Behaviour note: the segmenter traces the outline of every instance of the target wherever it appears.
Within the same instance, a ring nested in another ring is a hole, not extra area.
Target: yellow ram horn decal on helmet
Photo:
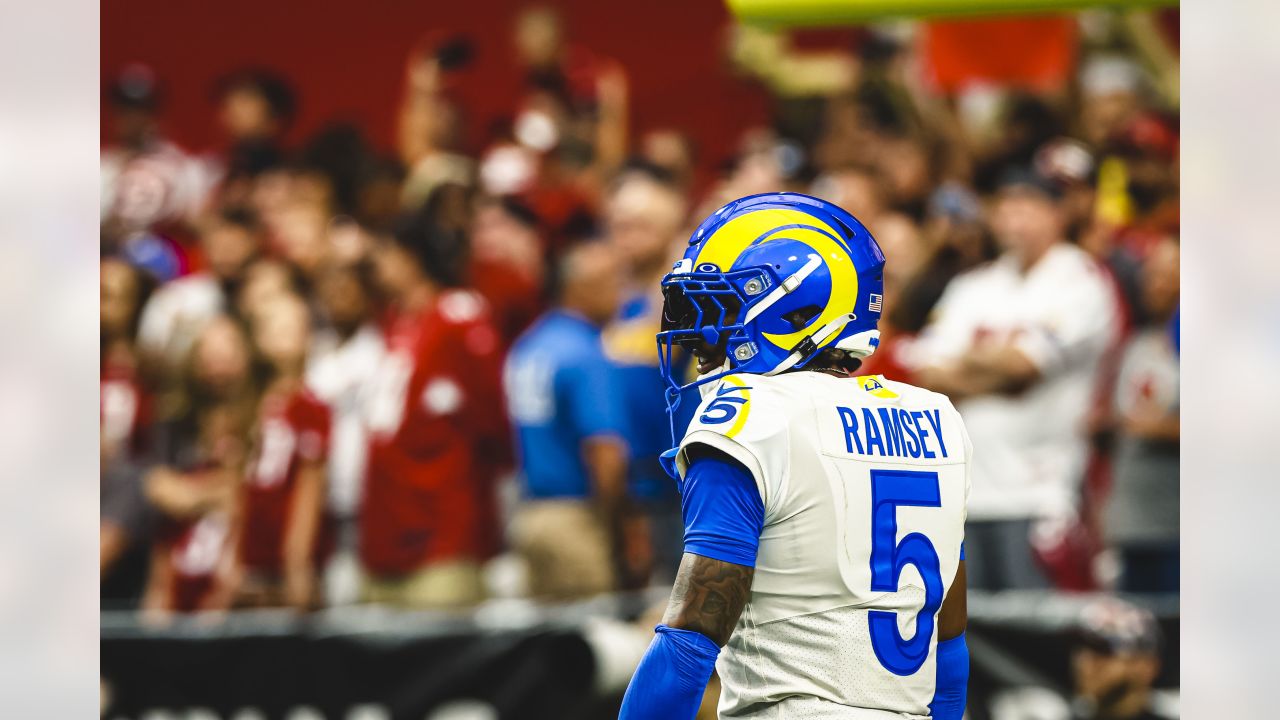
[[[816,216],[795,209],[769,208],[747,213],[726,223],[705,240],[695,262],[695,269],[705,263],[714,264],[721,271],[728,271],[746,249],[760,242],[766,242],[779,237],[800,241],[811,247],[827,266],[831,279],[831,293],[820,314],[804,329],[784,334],[763,334],[764,338],[780,347],[789,350],[804,339],[840,316],[853,311],[858,287],[857,273],[846,250],[838,239],[841,235]]]

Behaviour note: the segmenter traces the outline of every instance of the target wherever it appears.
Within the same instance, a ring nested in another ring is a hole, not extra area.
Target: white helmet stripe
[[[787,278],[766,297],[751,307],[742,323],[746,325],[783,297],[798,288],[806,278],[814,272],[821,264],[822,260],[817,254],[810,254],[805,265],[795,273]]]
[[[830,337],[838,332],[849,322],[853,319],[853,314],[845,314],[838,317],[829,323],[812,336],[814,344],[819,347]],[[803,360],[805,356],[797,349],[774,368],[762,374],[772,376],[788,370]]]

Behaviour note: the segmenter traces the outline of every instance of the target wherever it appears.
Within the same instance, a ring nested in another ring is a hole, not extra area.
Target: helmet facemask
[[[698,361],[699,379],[691,385],[700,385],[743,368],[754,356],[754,343],[750,342],[742,318],[747,317],[752,306],[766,296],[765,290],[780,283],[770,268],[747,268],[737,271],[670,274],[662,282],[664,301],[661,331],[658,335],[660,370],[672,393],[689,386],[676,377],[676,347]],[[727,363],[728,367],[717,373]]]

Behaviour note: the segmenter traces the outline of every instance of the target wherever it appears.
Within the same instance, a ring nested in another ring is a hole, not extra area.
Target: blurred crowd
[[[356,125],[334,124],[297,145],[284,142],[299,101],[287,78],[259,68],[232,71],[216,89],[221,150],[197,156],[165,138],[163,69],[130,65],[105,81],[101,241],[101,564],[103,606],[138,607],[152,619],[183,611],[377,602],[413,608],[461,608],[495,595],[565,600],[670,581],[682,550],[678,492],[656,462],[682,418],[668,419],[654,341],[661,310],[659,284],[698,221],[726,201],[758,192],[800,191],[839,203],[869,227],[887,255],[882,348],[861,370],[947,392],[966,419],[976,452],[966,554],[972,587],[1178,591],[1178,119],[1175,54],[1154,50],[1160,30],[1117,15],[1092,16],[1070,75],[1059,88],[984,86],[943,93],[924,79],[916,35],[899,26],[862,31],[849,51],[815,53],[794,48],[782,34],[739,28],[728,33],[726,60],[772,98],[775,123],[744,132],[734,157],[706,158],[679,126],[632,132],[627,69],[596,48],[571,42],[554,11],[534,8],[516,17],[511,32],[523,89],[480,147],[468,147],[453,84],[474,51],[465,36],[414,51],[407,57],[394,151],[377,148]]]

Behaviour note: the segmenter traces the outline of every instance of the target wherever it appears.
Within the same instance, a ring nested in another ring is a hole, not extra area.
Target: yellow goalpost
[[[898,18],[956,16],[985,16],[1013,14],[1068,12],[1091,8],[1109,8],[1127,10],[1176,5],[1178,0],[1017,0],[725,0],[730,10],[742,22],[782,27],[854,24]]]

